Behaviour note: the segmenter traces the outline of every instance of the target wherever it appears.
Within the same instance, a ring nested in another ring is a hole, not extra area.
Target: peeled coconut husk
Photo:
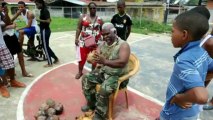
[[[54,108],[55,104],[55,101],[51,99],[48,99],[46,102],[47,105],[49,105],[49,107]]]
[[[62,114],[63,110],[63,105],[60,103],[56,103],[55,107],[54,108],[56,111],[56,115],[58,115]]]
[[[38,118],[40,116],[46,116],[45,112],[40,110],[39,110],[35,116],[33,117]]]
[[[48,110],[50,107],[50,106],[45,103],[44,103],[40,106],[39,110],[41,111],[45,111],[44,112]]]
[[[60,120],[58,116],[56,115],[55,115],[48,117],[47,120]]]
[[[52,116],[56,114],[56,110],[53,108],[49,108],[47,111],[47,115],[50,116]]]
[[[46,120],[46,116],[38,116],[37,120]]]

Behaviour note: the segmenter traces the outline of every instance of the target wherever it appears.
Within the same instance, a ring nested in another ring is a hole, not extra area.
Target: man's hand
[[[15,29],[17,27],[16,23],[13,23],[11,26],[12,29]]]
[[[170,104],[176,104],[180,107],[184,109],[191,108],[192,104],[191,102],[186,102],[181,99],[180,100],[181,95],[184,95],[182,94],[177,94],[171,99]]]
[[[16,12],[17,15],[21,15],[22,10],[21,12],[21,10],[17,10],[17,14]]]
[[[94,59],[96,63],[103,64],[104,65],[106,61],[107,60],[103,57],[105,56],[103,56],[99,53],[96,51],[94,55]]]

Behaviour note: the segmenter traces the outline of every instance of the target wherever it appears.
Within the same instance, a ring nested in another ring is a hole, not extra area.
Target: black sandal
[[[75,79],[80,79],[83,74],[84,73],[78,73],[77,75],[76,73]]]

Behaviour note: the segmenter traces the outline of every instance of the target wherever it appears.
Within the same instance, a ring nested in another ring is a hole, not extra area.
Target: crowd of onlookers
[[[49,25],[51,21],[50,14],[46,7],[45,2],[42,0],[36,0],[35,3],[37,7],[41,11],[40,16],[39,18],[36,18],[33,12],[27,9],[26,6],[25,2],[21,1],[18,2],[18,9],[14,16],[12,17],[9,16],[9,12],[7,7],[7,3],[2,0],[0,6],[1,4],[0,13],[1,27],[0,36],[1,40],[0,43],[1,47],[0,64],[1,72],[0,77],[1,75],[0,91],[3,97],[9,97],[10,95],[8,88],[7,90],[8,85],[12,87],[25,87],[27,86],[23,83],[18,81],[15,77],[15,67],[13,57],[16,53],[19,62],[23,77],[33,77],[33,74],[30,73],[26,71],[23,53],[23,46],[24,38],[25,34],[27,36],[29,40],[27,42],[29,49],[35,49],[34,41],[35,35],[36,34],[40,32],[41,37],[42,47],[48,62],[44,67],[50,67],[54,64],[58,64],[59,60],[56,56],[52,50],[49,45],[49,40],[51,32]],[[16,28],[18,27],[14,21],[20,16],[26,23],[26,25],[20,28]],[[55,59],[54,60],[53,62],[51,58]],[[37,22],[37,21],[39,22],[39,27]]]

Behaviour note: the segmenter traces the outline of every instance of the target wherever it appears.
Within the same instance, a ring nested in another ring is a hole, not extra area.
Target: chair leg
[[[113,107],[114,102],[113,97],[114,99],[114,95],[111,95],[109,99],[109,103],[108,114],[108,119],[111,120],[112,120],[113,116],[113,109],[114,105]]]
[[[125,90],[125,94],[126,102],[126,106],[127,110],[129,105],[128,104],[128,97],[127,90]]]

